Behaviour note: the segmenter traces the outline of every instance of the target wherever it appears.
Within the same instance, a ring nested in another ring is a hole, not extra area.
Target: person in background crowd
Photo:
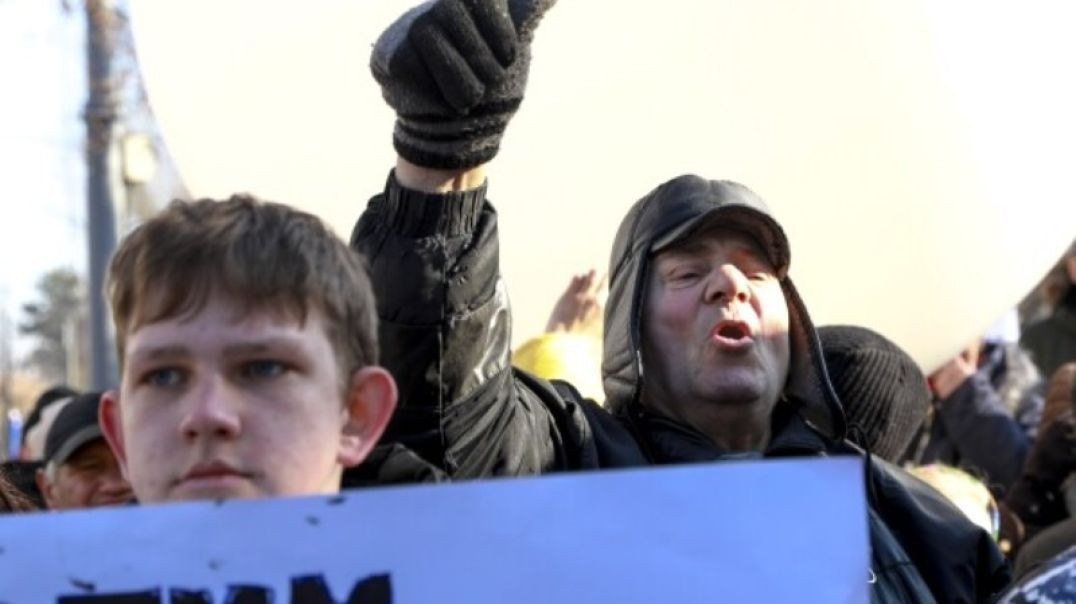
[[[923,422],[929,409],[931,396],[926,380],[915,361],[902,349],[884,336],[864,327],[837,325],[818,327],[818,334],[830,380],[844,408],[849,426],[849,439],[866,450],[892,463],[898,463]]]
[[[16,488],[36,507],[46,507],[46,502],[38,487],[37,475],[44,465],[46,437],[56,417],[79,392],[65,386],[59,385],[48,389],[39,396],[27,417],[21,435],[18,459],[3,462],[3,466],[8,472],[9,483]]]
[[[814,456],[854,450],[844,443],[844,415],[828,381],[814,327],[787,273],[790,258],[787,238],[760,198],[740,184],[685,175],[666,182],[635,204],[621,223],[612,252],[604,330],[603,382],[609,411],[584,398],[567,383],[548,383],[510,367],[510,312],[499,274],[497,216],[486,198],[485,164],[496,155],[504,129],[521,101],[527,75],[531,36],[551,0],[440,0],[411,9],[385,31],[374,46],[371,68],[397,118],[393,141],[399,157],[382,195],[374,196],[353,230],[352,247],[368,256],[377,299],[386,363],[401,385],[401,407],[384,438],[405,445],[454,478],[528,475],[542,472],[784,456]],[[1007,583],[1008,572],[991,538],[928,485],[877,458],[871,458],[866,474],[872,554],[872,596],[878,601],[987,601]]]
[[[1057,523],[1041,531],[1021,547],[1014,566],[1014,575],[1018,580],[1024,578],[1027,574],[1048,563],[1076,543],[1076,516],[1070,515],[1067,519]]]
[[[1065,254],[1044,280],[1042,288],[1044,298],[1048,306],[1052,309],[1050,315],[1034,322],[1025,328],[1021,337],[1020,343],[1030,354],[1043,376],[1050,376],[1064,363],[1076,360],[1076,242],[1075,240]]]
[[[1068,491],[1072,488],[1071,478],[1076,471],[1076,363],[1060,367],[1051,378],[1043,421],[1022,474],[1006,498],[1006,503],[1022,523],[1022,537],[1025,542],[1046,529],[1072,517],[1074,510],[1070,509],[1070,500],[1074,499]]]
[[[46,507],[45,501],[37,486],[36,479],[38,470],[44,467],[44,461],[23,461],[16,458],[0,462],[0,474],[4,475],[9,486],[19,491],[24,498],[28,500],[34,509],[42,509]]]
[[[959,467],[984,480],[996,498],[1002,499],[1019,475],[1038,426],[1043,406],[1041,377],[1017,345],[987,336],[972,345],[931,374],[929,380],[935,396],[931,411],[906,460],[917,465],[939,463]]]
[[[584,396],[600,403],[605,398],[600,379],[601,375],[600,364],[602,332],[601,324],[604,307],[605,277],[599,278],[597,271],[593,269],[585,273],[574,275],[552,310],[544,333],[527,341],[518,347],[512,355],[513,365],[544,379],[560,379],[575,385]]]
[[[52,425],[46,438],[45,467],[37,471],[37,484],[48,508],[54,510],[84,508],[122,504],[130,501],[132,497],[130,486],[123,477],[115,457],[105,441],[98,420],[101,392],[91,392],[77,396],[63,408]]]
[[[359,464],[374,446],[394,410],[397,390],[390,373],[378,366],[376,315],[370,285],[361,260],[316,217],[289,207],[239,195],[224,201],[176,202],[137,228],[121,243],[110,264],[107,283],[121,369],[121,388],[103,395],[99,423],[139,502],[332,493],[339,491],[343,468]]]
[[[1076,602],[1076,529],[1076,525],[1070,525],[1064,541],[1066,549],[1059,554],[1028,569],[1026,574],[998,600],[998,604],[1035,604]]]
[[[1076,386],[1076,361],[1066,363],[1058,368],[1051,377],[1046,388],[1045,402],[1041,419],[1042,425],[1048,425],[1073,408],[1073,393]]]
[[[5,473],[0,470],[0,514],[16,512],[31,511],[37,509],[27,497],[21,493],[19,489],[9,481]]]
[[[1016,310],[1011,310],[983,336],[978,357],[978,372],[986,375],[996,391],[1003,406],[1027,435],[1029,439],[1033,439],[1039,426],[1044,402],[1044,396],[1047,374],[1041,374],[1030,356],[1019,344],[1020,333],[1018,316]]]
[[[45,439],[52,422],[65,403],[78,394],[75,390],[61,385],[50,388],[40,395],[36,401],[23,426],[19,459],[25,461],[40,461],[44,455]]]

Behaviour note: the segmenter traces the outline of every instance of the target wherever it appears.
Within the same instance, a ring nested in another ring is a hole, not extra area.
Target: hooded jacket
[[[759,198],[741,185],[686,176],[669,181],[636,203],[620,225],[611,259],[610,292],[606,307],[603,381],[612,413],[583,398],[569,384],[543,381],[511,367],[509,362],[510,316],[507,296],[499,273],[496,213],[485,197],[485,187],[462,192],[430,194],[404,189],[391,174],[384,193],[371,200],[352,233],[352,247],[366,256],[379,308],[382,363],[394,374],[400,389],[398,408],[382,442],[405,446],[452,479],[526,475],[549,472],[719,460],[730,456],[694,428],[647,412],[637,400],[645,375],[640,349],[643,290],[652,253],[686,236],[707,218],[718,218],[757,237],[779,270],[790,314],[791,365],[783,403],[774,411],[772,436],[765,456],[802,456],[862,453],[844,442],[844,417],[825,370],[815,330],[787,273],[790,252],[783,232]],[[869,497],[874,601],[985,602],[1008,582],[1002,559],[986,534],[925,484],[876,459],[868,459],[866,483]],[[366,467],[365,474],[391,482],[382,469]]]
[[[709,181],[693,175],[685,175],[666,182],[634,204],[621,223],[614,241],[609,273],[610,287],[606,308],[603,360],[603,382],[607,396],[607,405],[618,415],[631,419],[647,415],[639,401],[645,375],[642,353],[642,318],[644,314],[644,296],[654,255],[689,236],[697,229],[712,222],[746,233],[756,239],[775,268],[785,295],[789,312],[790,366],[782,404],[787,407],[774,420],[788,420],[798,415],[814,434],[811,444],[801,443],[811,449],[820,450],[843,439],[845,434],[844,416],[827,375],[817,334],[789,276],[790,250],[782,228],[771,216],[763,200],[743,185],[727,181]],[[783,426],[774,426],[777,443],[785,436]],[[806,439],[806,431],[799,437]]]

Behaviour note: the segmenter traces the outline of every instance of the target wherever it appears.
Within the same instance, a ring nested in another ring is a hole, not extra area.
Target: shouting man
[[[620,223],[609,266],[610,292],[605,315],[603,381],[610,413],[580,396],[569,384],[544,382],[510,367],[510,312],[498,265],[497,215],[486,198],[485,164],[496,155],[503,132],[522,99],[528,73],[532,33],[552,0],[439,0],[411,9],[385,31],[374,47],[371,68],[397,118],[393,141],[399,157],[383,193],[373,198],[355,227],[351,244],[369,258],[378,305],[385,362],[402,386],[401,402],[385,440],[403,443],[453,477],[465,478],[757,457],[862,453],[844,441],[844,416],[826,373],[815,330],[789,275],[790,247],[782,229],[759,197],[740,184],[685,175],[662,184],[635,204]],[[990,538],[926,485],[874,457],[867,464],[872,550],[870,581],[879,601],[985,601],[1004,586],[1008,575]]]

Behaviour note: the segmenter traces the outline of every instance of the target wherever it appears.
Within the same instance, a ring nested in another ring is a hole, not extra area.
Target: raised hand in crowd
[[[935,396],[934,405],[921,434],[913,444],[906,460],[918,464],[942,463],[963,468],[984,480],[996,498],[1002,498],[1019,475],[1030,444],[1029,430],[1025,430],[1006,406],[987,371],[980,368],[982,341],[976,341],[931,374],[928,379]],[[1042,403],[1039,397],[1034,400],[1036,418]]]
[[[599,277],[598,273],[594,268],[584,273],[573,275],[568,285],[556,302],[552,310],[546,326],[546,333],[575,333],[594,336],[600,338],[601,334],[605,292],[606,278],[604,274]]]
[[[949,398],[963,383],[974,375],[977,368],[979,349],[979,342],[978,341],[967,347],[928,376],[928,382],[938,399],[943,401]]]
[[[575,386],[583,396],[600,403],[605,400],[601,382],[602,326],[605,293],[605,276],[599,278],[596,270],[592,269],[585,273],[573,275],[551,311],[545,332],[527,340],[512,353],[513,365],[544,379],[563,380]]]
[[[371,59],[371,71],[381,87],[384,99],[397,113],[393,144],[401,157],[416,166],[438,170],[456,170],[479,166],[493,158],[509,121],[519,107],[526,86],[530,61],[530,44],[535,27],[554,0],[503,0],[495,2],[471,0],[442,0],[417,6],[392,24],[376,42]]]

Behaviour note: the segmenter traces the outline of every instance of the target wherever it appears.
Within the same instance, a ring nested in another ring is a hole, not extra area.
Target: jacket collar
[[[799,413],[785,403],[778,406],[773,418],[773,437],[764,452],[730,452],[719,447],[700,431],[688,425],[644,411],[631,418],[649,456],[654,463],[666,464],[777,457],[813,456],[824,454],[828,449],[827,440]]]

